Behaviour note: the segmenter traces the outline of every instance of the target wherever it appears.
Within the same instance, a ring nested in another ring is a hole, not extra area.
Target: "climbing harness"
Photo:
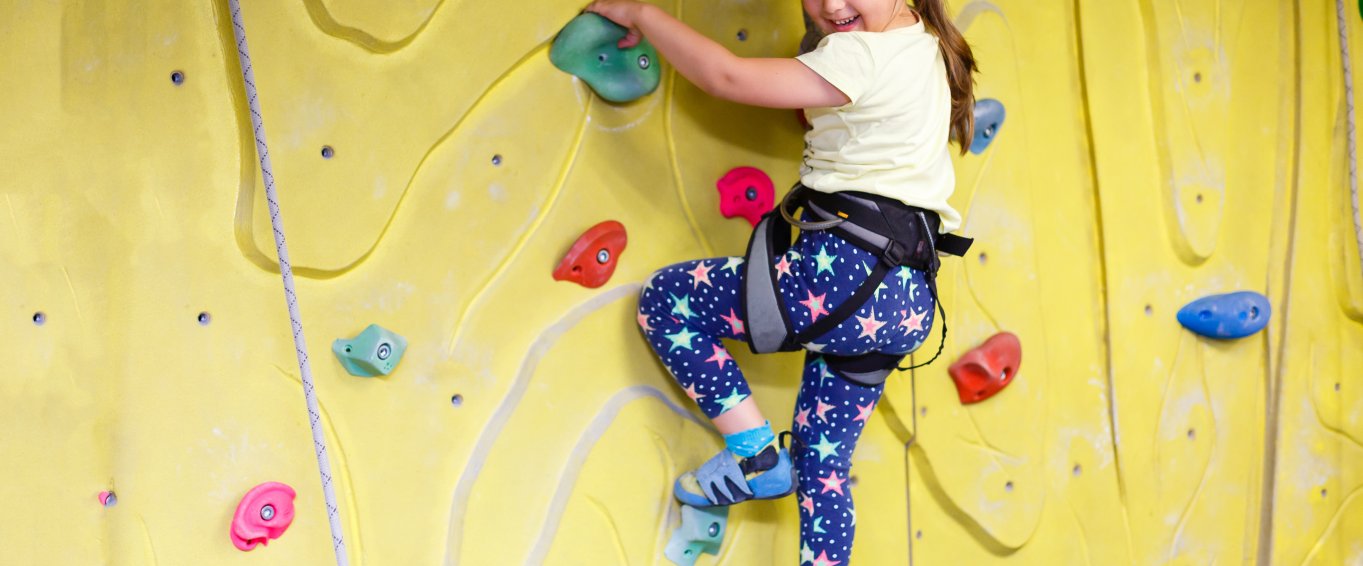
[[[938,252],[962,257],[974,241],[970,238],[938,233],[940,219],[935,212],[907,205],[890,198],[859,192],[826,193],[813,190],[797,183],[775,210],[765,214],[754,231],[748,247],[745,264],[745,284],[741,299],[748,344],[754,353],[800,350],[809,342],[835,328],[854,314],[874,293],[890,270],[904,266],[926,273],[928,287],[941,315],[942,342],[933,358],[923,364],[902,368],[898,364],[907,355],[875,352],[854,356],[823,355],[829,366],[853,381],[867,385],[883,384],[893,369],[911,369],[929,364],[941,354],[946,335],[945,312],[937,295],[936,274],[940,263]],[[773,259],[786,254],[792,242],[792,228],[803,230],[826,230],[879,258],[870,274],[845,302],[800,332],[795,332],[782,299]],[[814,221],[800,221],[791,211],[802,206]]]
[[[228,0],[238,52],[239,63],[243,77],[257,151],[262,171],[285,294],[315,449],[333,541],[333,546],[338,566],[348,566],[348,560],[323,430],[320,421],[320,411],[312,378],[291,265],[287,248],[261,113],[239,0]]]

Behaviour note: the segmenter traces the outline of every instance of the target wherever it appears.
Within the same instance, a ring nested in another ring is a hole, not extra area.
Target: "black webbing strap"
[[[952,234],[939,234],[936,239],[936,249],[941,252],[956,256],[964,256],[973,243],[973,238],[968,238]]]
[[[906,371],[929,365],[939,357],[944,350],[945,340],[947,336],[946,314],[941,302],[937,296],[935,274],[931,274],[928,278],[928,284],[929,290],[939,313],[938,322],[941,325],[942,331],[938,349],[932,358],[925,362],[906,367],[902,366],[898,366],[898,361],[894,362],[897,370]]]
[[[796,344],[802,345],[830,331],[853,315],[861,306],[865,304],[878,288],[880,283],[889,273],[891,267],[886,261],[877,261],[870,275],[861,283],[850,297],[831,312],[796,334],[791,340]]]

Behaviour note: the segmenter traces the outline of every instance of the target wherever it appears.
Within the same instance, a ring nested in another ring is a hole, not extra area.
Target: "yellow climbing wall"
[[[892,379],[854,458],[858,563],[1363,563],[1363,279],[1349,202],[1344,91],[1332,1],[971,1],[951,7],[982,65],[977,96],[1003,101],[1008,118],[986,152],[958,157],[956,204],[977,247],[943,267],[942,290],[950,316],[947,361],[1005,329],[1023,340],[1023,367],[1009,388],[985,402],[962,407],[942,362]],[[714,452],[720,441],[654,359],[634,326],[634,299],[647,274],[669,262],[742,251],[749,225],[719,216],[715,180],[735,165],[762,167],[782,189],[794,181],[801,134],[793,115],[717,102],[666,70],[659,91],[633,104],[610,105],[548,63],[547,42],[582,6],[569,1],[308,0],[245,3],[244,10],[352,564],[658,563],[678,516],[670,481]],[[330,536],[225,0],[209,2],[0,2],[0,329],[0,508],[0,562],[22,564],[330,564]],[[676,1],[659,4],[742,55],[791,56],[803,29],[795,2]],[[797,508],[791,500],[735,506],[721,553],[700,564],[789,564],[797,561]],[[1232,343],[1197,338],[1176,324],[1173,312],[1198,296],[1244,289],[1265,293],[1274,309],[1267,331]],[[284,537],[244,554],[226,536],[236,502],[255,484],[282,481],[297,489],[298,516]],[[556,262],[584,229],[610,218],[625,224],[630,240],[611,281],[595,291],[549,278]],[[353,336],[372,322],[403,334],[410,346],[393,376],[369,379],[348,376],[329,353],[332,339]],[[733,348],[774,424],[788,421],[797,385],[798,356],[753,357]],[[1363,21],[1347,6],[1354,62],[1363,60]],[[115,491],[117,505],[100,506],[96,493]]]

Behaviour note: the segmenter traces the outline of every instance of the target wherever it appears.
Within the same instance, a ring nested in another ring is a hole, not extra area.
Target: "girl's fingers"
[[[630,29],[625,37],[621,39],[617,42],[617,46],[622,49],[630,48],[636,46],[641,41],[641,34],[635,29]]]

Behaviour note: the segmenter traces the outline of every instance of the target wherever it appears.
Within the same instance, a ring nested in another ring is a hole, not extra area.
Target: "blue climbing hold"
[[[981,99],[976,101],[974,108],[975,129],[973,139],[969,148],[970,152],[977,155],[983,153],[997,135],[1005,119],[1006,112],[1004,106],[1000,101],[993,99]]]
[[[701,553],[717,555],[724,538],[729,506],[698,508],[687,505],[681,505],[681,524],[674,532],[664,551],[665,556],[676,565],[683,566],[692,566]]]
[[[407,343],[403,337],[372,323],[353,339],[336,339],[333,344],[333,351],[344,368],[352,375],[363,377],[371,377],[390,374],[399,362],[404,354]]]
[[[1262,330],[1268,323],[1271,313],[1271,307],[1266,297],[1254,291],[1241,291],[1231,293],[1204,297],[1187,304],[1177,314],[1178,321],[1191,331],[1202,336],[1219,339],[1233,339],[1245,337]]]

